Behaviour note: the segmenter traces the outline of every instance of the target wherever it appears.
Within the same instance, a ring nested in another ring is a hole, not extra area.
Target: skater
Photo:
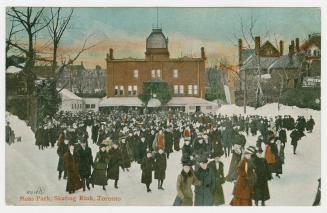
[[[232,153],[233,151],[232,157],[229,168],[228,173],[226,177],[226,181],[231,182],[232,182],[236,181],[238,176],[237,171],[237,167],[239,163],[241,160],[242,154],[241,145],[237,144],[234,144]]]
[[[310,118],[306,123],[306,128],[309,133],[312,133],[315,123],[314,119],[313,119],[311,115]]]
[[[64,155],[64,165],[67,172],[67,180],[66,191],[70,193],[69,194],[75,193],[75,191],[82,188],[82,183],[80,179],[79,169],[78,164],[79,166],[78,157],[74,151],[74,144],[69,144],[69,149]]]
[[[174,205],[187,206],[193,206],[193,194],[191,186],[194,185],[200,185],[201,183],[196,177],[192,169],[193,162],[189,161],[184,161],[182,162],[183,168],[177,179],[177,195],[175,200]],[[182,202],[178,202],[179,199]]]
[[[296,155],[296,151],[298,143],[298,141],[299,141],[301,137],[301,133],[296,129],[294,129],[291,133],[290,135],[291,139],[291,144],[293,147],[293,154]]]
[[[121,166],[124,172],[125,170],[128,171],[131,166],[131,161],[130,156],[132,151],[126,142],[126,136],[122,136],[120,139],[120,151],[122,155],[122,161]]]
[[[58,178],[60,180],[62,176],[62,172],[64,172],[64,176],[63,179],[66,179],[67,177],[67,171],[65,170],[64,161],[64,156],[65,154],[68,150],[68,140],[62,140],[62,137],[60,137],[57,144],[58,148],[57,149],[57,153],[59,158],[57,168],[58,173],[59,171]]]
[[[190,141],[188,137],[186,140],[185,138],[184,144],[182,148],[182,159],[180,160],[185,161],[192,161],[193,159],[193,149],[191,145],[190,146]]]
[[[268,181],[272,179],[271,173],[267,162],[265,158],[262,157],[263,150],[259,147],[256,154],[253,158],[253,161],[255,165],[256,171],[255,169],[256,177],[257,177],[254,186],[253,200],[255,201],[255,205],[258,206],[260,200],[262,206],[265,206],[265,201],[269,200],[270,198],[269,190],[268,185]]]
[[[249,161],[253,152],[252,152],[248,149],[244,152],[244,157],[239,164],[237,169],[238,177],[237,181],[234,187],[233,194],[234,196],[230,204],[230,205],[235,206],[252,206],[252,193],[253,193],[248,179],[248,175],[250,172]]]
[[[152,153],[150,152],[148,152],[141,165],[142,174],[141,179],[141,183],[146,184],[146,186],[147,192],[151,192],[150,185],[152,182],[152,172],[154,169],[154,161],[152,157]]]
[[[220,160],[221,156],[216,153],[215,153],[211,156],[215,159],[209,163],[208,166],[213,172],[215,181],[214,182],[213,201],[213,205],[216,206],[222,205],[225,204],[224,194],[222,185],[225,183],[224,169],[224,165],[223,164]]]
[[[107,171],[108,179],[114,180],[114,186],[117,190],[118,189],[119,171],[122,161],[122,155],[118,147],[118,142],[116,141],[114,141],[111,149],[109,150],[108,155],[108,164]]]
[[[215,187],[215,177],[212,170],[208,168],[208,160],[205,158],[200,160],[200,165],[199,170],[195,171],[195,175],[197,178],[201,183],[201,185],[196,185],[194,190],[195,198],[194,205],[197,206],[212,206],[213,204],[213,194]]]
[[[93,165],[93,160],[91,148],[88,147],[85,140],[84,140],[82,141],[81,142],[81,147],[77,152],[79,160],[79,170],[80,176],[82,180],[83,191],[85,191],[85,188],[86,186],[89,191],[90,189],[89,183],[90,185],[91,168]]]
[[[96,185],[102,186],[103,190],[106,190],[105,186],[107,185],[107,168],[108,162],[106,150],[106,145],[101,143],[99,152],[97,153],[93,163],[94,167],[94,169],[91,177],[92,185],[93,189],[95,184]]]
[[[154,174],[154,178],[158,180],[158,189],[163,190],[165,189],[162,187],[165,177],[166,173],[167,163],[166,153],[161,149],[159,149],[158,153],[155,154],[155,165]]]

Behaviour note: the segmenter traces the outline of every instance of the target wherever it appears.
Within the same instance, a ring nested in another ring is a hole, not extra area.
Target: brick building
[[[168,39],[163,33],[161,29],[153,29],[146,40],[145,59],[128,58],[118,59],[114,57],[114,50],[111,48],[106,58],[107,66],[107,98],[111,98],[112,102],[118,102],[113,98],[122,98],[119,100],[128,100],[126,105],[134,105],[130,103],[140,103],[137,99],[138,95],[143,93],[144,83],[147,82],[157,83],[167,82],[168,86],[171,91],[172,99],[178,98],[179,101],[186,100],[185,98],[197,98],[204,101],[206,88],[206,76],[205,72],[206,68],[206,57],[204,48],[199,49],[201,52],[201,58],[190,57],[170,58],[168,46]],[[110,106],[110,100],[107,100],[105,106]]]

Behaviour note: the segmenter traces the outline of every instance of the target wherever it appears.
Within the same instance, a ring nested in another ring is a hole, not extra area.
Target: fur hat
[[[245,150],[245,154],[251,154],[251,155],[256,153],[256,148],[252,146],[250,146]]]

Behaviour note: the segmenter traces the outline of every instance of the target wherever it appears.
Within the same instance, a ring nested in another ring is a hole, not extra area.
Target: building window
[[[156,75],[157,73],[156,78],[159,78],[160,80],[161,76],[161,70],[159,69],[157,70],[156,71]]]
[[[115,96],[119,95],[119,90],[118,86],[115,86],[115,90],[114,94]]]
[[[124,86],[120,86],[120,88],[119,95],[123,96],[124,94]]]
[[[151,74],[152,78],[156,78],[156,75],[155,70],[151,70]]]
[[[73,103],[71,108],[74,109],[74,106]]]
[[[174,85],[174,94],[178,94],[178,85]]]
[[[133,73],[133,75],[135,79],[139,78],[139,71],[138,70],[134,70]]]
[[[137,91],[138,91],[137,85],[134,85],[133,88],[133,95],[136,96],[137,95]]]
[[[179,94],[184,94],[184,85],[179,85]]]
[[[188,94],[191,95],[193,94],[193,89],[192,85],[188,85]]]
[[[91,104],[91,108],[94,109],[95,108],[95,104]]]
[[[177,69],[174,69],[173,72],[173,76],[174,78],[178,78],[178,75],[179,73]]]
[[[85,107],[87,109],[91,108],[90,107],[90,104],[86,104]]]
[[[132,86],[130,85],[128,85],[128,96],[131,96],[132,94]]]
[[[74,109],[76,109],[76,104],[74,104]]]
[[[193,91],[194,95],[198,95],[198,85],[193,85]]]

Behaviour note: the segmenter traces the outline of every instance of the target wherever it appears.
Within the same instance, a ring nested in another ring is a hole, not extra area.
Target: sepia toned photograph
[[[5,38],[1,37],[5,49],[5,95],[5,144],[5,204],[9,206],[158,206],[226,206],[232,208],[236,206],[320,206],[321,193],[322,157],[326,153],[321,144],[321,9],[317,7],[162,7],[56,7],[16,6],[5,6]]]

